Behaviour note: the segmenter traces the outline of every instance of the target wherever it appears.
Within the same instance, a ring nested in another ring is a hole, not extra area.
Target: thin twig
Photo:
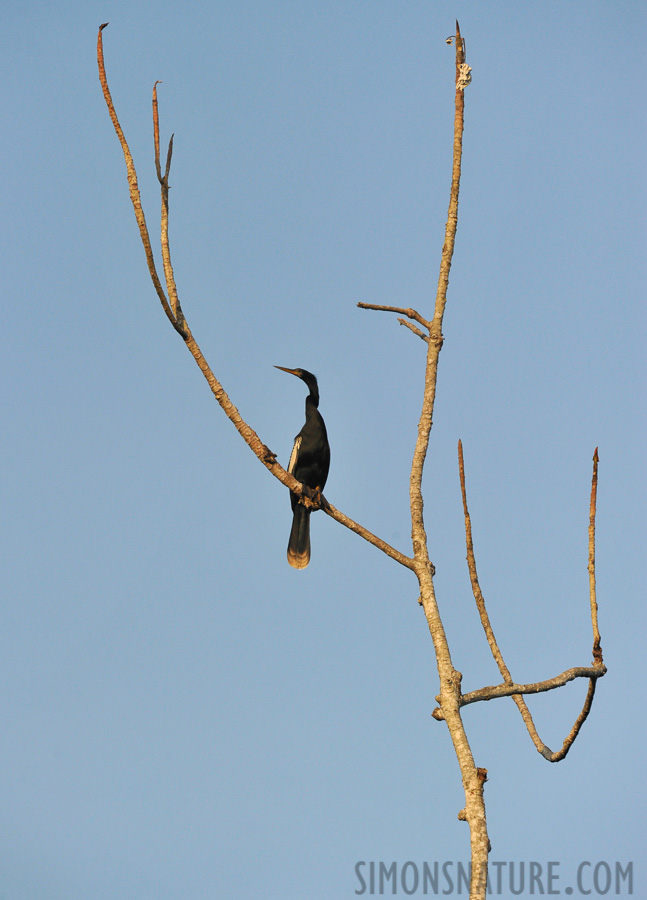
[[[425,334],[412,323],[401,317],[399,317],[398,320],[399,324],[409,328],[412,332],[418,336],[423,340],[428,343],[429,341],[429,336]]]
[[[595,661],[602,662],[602,652],[600,635],[598,625],[598,608],[596,594],[595,559],[595,530],[597,499],[598,465],[599,459],[597,446],[593,456],[593,470],[591,490],[589,524],[589,555],[588,564],[591,612],[593,635],[593,656]]]
[[[162,183],[163,177],[161,172],[160,157],[159,119],[157,91],[157,86],[162,80],[158,80],[154,83],[152,99],[153,117],[154,139],[155,165],[158,179],[160,183]]]
[[[161,193],[161,244],[164,272],[170,304],[176,318],[176,323],[184,325],[185,321],[179,302],[176,284],[171,259],[168,229],[169,219],[169,177],[172,157],[173,143],[173,134],[170,138],[164,177],[161,173],[160,158],[159,119],[157,93],[158,80],[153,87],[153,118],[154,128],[155,162]]]

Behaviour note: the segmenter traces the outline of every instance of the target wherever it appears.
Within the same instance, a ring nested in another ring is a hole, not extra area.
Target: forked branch
[[[122,148],[126,165],[130,196],[145,253],[150,276],[165,313],[174,328],[183,338],[217,401],[246,443],[265,467],[283,484],[298,496],[305,495],[305,505],[313,506],[303,486],[277,462],[276,455],[261,440],[255,431],[245,422],[212,370],[192,334],[181,308],[172,267],[168,229],[169,215],[169,176],[172,156],[173,138],[169,142],[165,171],[162,175],[160,160],[159,117],[156,82],[153,89],[153,123],[156,170],[161,189],[161,245],[167,293],[163,288],[157,272],[149,233],[142,205],[133,158],[116,112],[107,81],[103,52],[102,33],[108,22],[99,27],[97,46],[97,56],[100,82],[112,123]],[[328,515],[407,568],[414,569],[414,561],[338,510],[323,497],[321,507]]]
[[[493,656],[504,680],[503,684],[480,689],[461,696],[461,706],[480,701],[488,701],[497,697],[511,696],[516,704],[537,749],[548,761],[555,762],[565,757],[588,715],[592,704],[597,679],[605,674],[607,670],[603,663],[597,619],[597,605],[595,591],[595,527],[598,463],[598,449],[594,453],[589,525],[589,567],[591,615],[594,639],[593,648],[594,664],[589,667],[575,667],[551,679],[541,682],[523,685],[515,683],[504,661],[496,640],[486,608],[477,573],[472,536],[471,521],[467,503],[462,442],[458,441],[459,470],[465,525],[468,569],[474,597],[484,631]],[[573,680],[582,677],[589,678],[589,686],[584,705],[560,751],[554,752],[544,744],[538,734],[528,707],[522,695],[548,691],[560,687]],[[443,719],[442,711],[438,709],[433,712],[434,718]]]
[[[164,176],[161,172],[160,159],[159,118],[157,88],[158,80],[153,87],[153,114],[155,163],[157,175],[161,191],[161,245],[164,270],[170,305],[175,316],[177,325],[184,327],[180,334],[186,339],[185,321],[179,301],[171,260],[168,229],[169,221],[169,177],[172,158],[174,135],[170,136]]]
[[[144,249],[151,278],[165,313],[176,330],[180,330],[179,324],[169,303],[157,273],[150,238],[142,205],[135,167],[131,153],[123,131],[119,122],[106,78],[103,50],[102,33],[109,23],[104,23],[99,27],[97,47],[97,55],[100,81],[105,101],[107,105],[112,123],[122,148],[126,165],[130,196]]]

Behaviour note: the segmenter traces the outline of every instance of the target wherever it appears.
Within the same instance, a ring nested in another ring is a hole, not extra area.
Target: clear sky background
[[[321,513],[312,518],[312,565],[298,573],[284,559],[291,517],[287,492],[254,458],[223,414],[153,293],[128,196],[123,159],[98,86],[95,33],[103,21],[108,80],[136,161],[150,230],[157,233],[159,197],[152,159],[151,88],[160,79],[162,141],[175,133],[171,199],[173,261],[184,311],[203,351],[243,416],[285,464],[303,418],[305,387],[273,364],[314,370],[333,450],[327,499],[398,548],[410,553],[408,478],[422,393],[425,345],[389,315],[357,310],[358,300],[432,310],[450,186],[455,51],[444,42],[459,17],[474,78],[467,92],[462,190],[433,431],[425,479],[425,513],[441,611],[465,691],[500,681],[478,622],[467,574],[456,452],[462,437],[481,586],[503,651],[516,681],[539,681],[591,660],[586,536],[592,453],[599,444],[598,597],[607,676],[600,683],[592,713],[566,761],[552,766],[537,754],[510,699],[464,710],[475,762],[489,771],[486,795],[493,861],[558,861],[562,892],[583,860],[634,861],[634,895],[645,896],[644,828],[645,264],[645,5],[640,2],[447,2],[443,0],[68,2],[4,3],[1,28],[3,294],[0,675],[0,897],[6,900],[352,899],[357,861],[466,861],[469,829],[456,818],[465,801],[446,728],[430,718],[439,686],[432,647],[412,575]],[[587,684],[579,682],[529,702],[544,741],[557,750],[581,708]]]

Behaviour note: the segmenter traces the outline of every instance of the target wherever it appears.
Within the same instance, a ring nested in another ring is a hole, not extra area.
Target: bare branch
[[[295,494],[305,497],[305,505],[313,509],[323,508],[327,514],[409,569],[413,569],[414,561],[338,510],[323,498],[319,504],[311,502],[309,489],[298,481],[277,462],[276,455],[261,440],[256,432],[245,422],[212,370],[192,334],[181,309],[171,263],[168,229],[168,179],[172,156],[173,136],[169,143],[165,173],[162,177],[160,162],[159,118],[156,82],[153,88],[153,116],[155,164],[162,195],[161,230],[161,242],[167,288],[171,300],[169,304],[157,274],[150,239],[143,212],[134,163],[124,133],[118,120],[107,82],[103,54],[102,31],[107,25],[102,25],[99,30],[97,52],[100,80],[112,122],[122,147],[126,163],[131,198],[145,251],[150,275],[165,312],[175,329],[181,334],[217,401],[246,443],[265,467],[284,485]]]
[[[100,26],[98,34],[97,55],[100,81],[105,99],[114,128],[121,145],[126,165],[130,196],[144,249],[151,278],[165,313],[173,325],[177,330],[178,324],[164,292],[156,270],[150,239],[142,206],[134,163],[125,136],[118,119],[109,89],[106,76],[103,52],[102,33],[108,22]]]
[[[411,308],[403,308],[358,302],[357,306],[362,309],[382,311],[387,311],[401,314],[417,322],[429,330],[431,323],[425,319],[415,310]]]
[[[410,481],[410,497],[412,517],[412,535],[414,550],[426,557],[427,543],[423,517],[422,477],[431,431],[437,379],[438,357],[443,344],[442,325],[447,298],[447,291],[457,229],[464,121],[464,91],[458,84],[460,66],[465,62],[464,47],[459,26],[456,21],[455,49],[456,55],[456,82],[452,176],[449,205],[445,233],[445,240],[443,244],[433,320],[429,324],[430,338],[428,349],[423,405],[418,427],[418,435],[413,457]]]
[[[467,503],[466,492],[464,463],[462,441],[458,440],[459,472],[465,524],[467,556],[468,568],[474,597],[485,634],[493,656],[505,683],[512,684],[512,678],[496,641],[486,608],[484,598],[479,584],[475,560],[472,536],[471,521]]]
[[[461,707],[475,702],[486,701],[501,697],[526,694],[535,694],[557,689],[578,678],[587,678],[595,680],[605,674],[607,670],[605,666],[594,666],[590,667],[574,667],[549,680],[530,684],[505,683],[497,686],[490,686],[462,695],[461,700]]]
[[[420,584],[420,596],[434,645],[441,683],[447,691],[444,704],[458,712],[456,692],[460,692],[460,680],[453,666],[446,636],[436,601],[433,580],[433,565],[429,558],[423,514],[422,477],[431,431],[437,381],[439,355],[443,343],[442,324],[447,297],[447,289],[456,236],[464,122],[464,92],[456,83],[452,172],[449,204],[433,320],[425,325],[430,331],[428,346],[423,401],[410,475],[410,500],[414,557],[418,563],[417,572]],[[466,785],[474,776],[475,767],[459,714],[449,727]],[[457,72],[460,63],[464,63],[464,48],[459,26],[456,21],[455,47]],[[484,823],[478,829],[484,841],[482,829]],[[480,818],[480,811],[475,811],[474,815]]]

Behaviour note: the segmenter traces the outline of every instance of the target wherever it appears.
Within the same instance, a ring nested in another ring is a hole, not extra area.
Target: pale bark
[[[160,237],[166,292],[157,273],[150,238],[142,206],[134,163],[108,88],[103,55],[102,34],[105,24],[99,30],[97,51],[100,80],[109,113],[125,158],[130,195],[150,275],[166,316],[183,339],[221,408],[261,463],[287,488],[302,497],[303,504],[314,509],[322,508],[325,513],[416,574],[419,586],[419,601],[424,610],[435,653],[440,686],[434,718],[445,722],[458,760],[466,803],[457,816],[469,824],[472,868],[470,900],[484,900],[486,893],[487,865],[489,850],[484,794],[487,770],[475,764],[460,711],[471,703],[512,696],[539,752],[552,763],[566,756],[590,710],[598,678],[605,674],[598,627],[595,585],[595,522],[598,456],[595,452],[589,523],[589,564],[590,600],[593,631],[593,667],[575,667],[545,681],[525,685],[514,682],[497,645],[478,580],[466,494],[463,452],[459,441],[459,467],[465,519],[468,566],[474,596],[486,637],[503,679],[503,684],[462,694],[461,673],[454,668],[434,589],[434,567],[430,559],[425,526],[422,482],[433,420],[440,350],[443,344],[442,328],[457,227],[465,101],[464,92],[472,77],[465,61],[465,44],[456,22],[456,34],[446,42],[455,44],[455,107],[451,191],[433,316],[430,321],[412,308],[359,303],[362,309],[401,313],[400,322],[428,344],[423,397],[410,474],[410,497],[412,557],[402,553],[301,484],[278,463],[275,455],[245,421],[208,364],[192,334],[181,307],[171,261],[169,234],[169,179],[174,138],[170,138],[164,174],[160,164],[159,116],[156,81],[153,90],[153,122],[156,170],[161,190]],[[580,676],[590,680],[585,704],[559,752],[553,753],[540,739],[522,695],[555,689]]]

